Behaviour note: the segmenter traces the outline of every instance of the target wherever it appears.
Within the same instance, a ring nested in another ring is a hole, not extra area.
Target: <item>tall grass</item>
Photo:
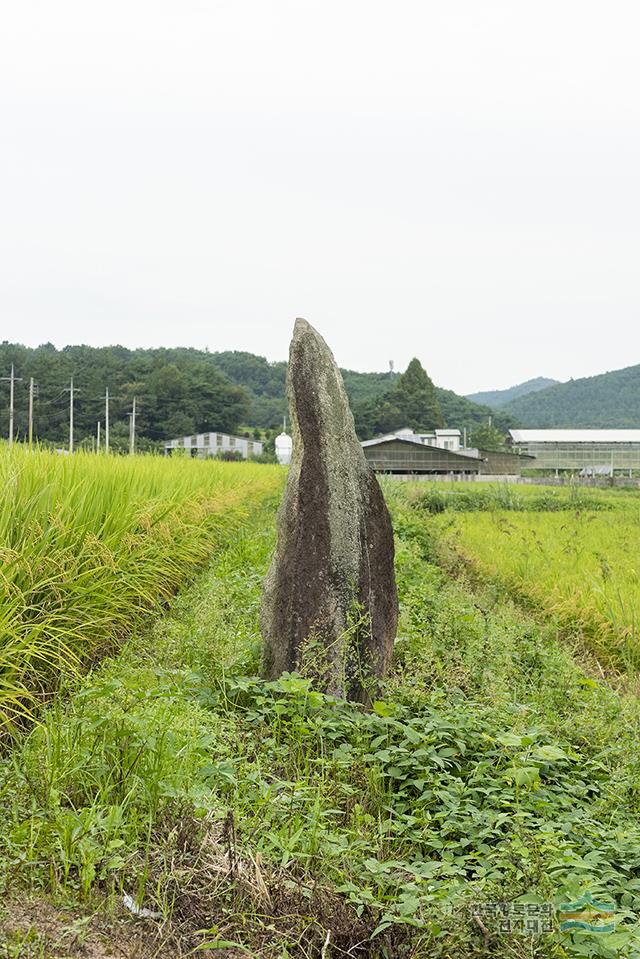
[[[227,535],[247,506],[274,491],[281,481],[278,469],[245,463],[235,464],[149,457],[120,458],[80,453],[68,458],[47,451],[0,448],[0,725],[4,726],[29,713],[35,701],[53,692],[62,678],[115,645],[173,593],[208,556],[218,538]]]

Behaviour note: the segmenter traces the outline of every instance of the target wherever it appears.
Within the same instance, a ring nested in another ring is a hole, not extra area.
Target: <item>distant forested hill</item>
[[[68,389],[72,375],[76,392],[74,411],[76,443],[90,445],[99,419],[104,424],[104,397],[106,386],[110,392],[111,441],[113,446],[125,447],[128,441],[128,416],[135,395],[137,405],[136,430],[140,449],[170,437],[217,430],[235,433],[242,428],[278,428],[286,411],[286,362],[272,362],[251,353],[235,351],[215,353],[188,348],[131,350],[118,346],[107,347],[69,346],[59,350],[50,343],[32,349],[8,342],[0,343],[0,376],[8,376],[12,362],[19,380],[15,387],[15,429],[18,436],[27,435],[28,381],[32,376],[36,383],[34,420],[36,438],[65,446],[68,439],[69,405]],[[512,423],[506,414],[477,405],[451,391],[435,388],[445,425],[468,429],[485,422],[490,414],[496,426],[505,429]],[[394,387],[398,376],[391,379],[389,373],[365,373],[343,370],[345,385],[358,422],[358,410],[378,401]],[[7,436],[9,385],[0,382],[0,437]]]
[[[235,351],[210,354],[216,367],[237,384],[243,386],[251,396],[248,423],[265,428],[278,425],[287,411],[286,400],[286,362],[269,363],[265,358],[249,353]],[[388,372],[375,372],[365,373],[343,369],[342,374],[361,438],[367,437],[371,431],[367,429],[368,413],[372,403],[382,402],[382,398],[393,390],[399,374],[392,377]],[[498,429],[505,431],[516,423],[509,414],[476,404],[452,391],[435,387],[445,425],[462,429],[472,430],[474,426],[486,424],[489,416]]]
[[[287,363],[283,361],[270,362],[266,358],[239,350],[208,354],[213,365],[231,381],[245,389],[250,396],[250,406],[246,421],[251,425],[266,428],[280,425],[287,411],[286,388],[286,377]],[[364,373],[348,370],[341,370],[351,405],[356,405],[382,395],[391,387],[389,373]]]
[[[454,428],[465,429],[472,432],[474,427],[486,424],[490,417],[493,426],[505,434],[510,427],[518,425],[515,417],[508,411],[476,403],[452,391],[436,387],[436,391],[439,399],[446,425]]]
[[[538,427],[613,428],[640,428],[640,364],[620,370],[558,384],[516,399],[500,410],[509,414],[523,426]]]
[[[232,382],[246,391],[249,401],[246,422],[255,427],[268,428],[281,425],[287,411],[286,394],[286,375],[287,365],[285,361],[270,362],[264,357],[241,351],[229,351],[208,354],[214,367]]]
[[[546,388],[559,383],[559,381],[541,376],[502,390],[484,391],[466,395],[466,398],[476,403],[498,408],[503,407],[512,401],[520,397]]]

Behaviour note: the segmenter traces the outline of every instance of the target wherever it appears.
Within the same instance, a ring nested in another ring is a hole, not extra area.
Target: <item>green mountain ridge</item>
[[[263,357],[241,351],[229,351],[210,354],[218,369],[233,382],[244,387],[250,394],[251,402],[248,420],[249,424],[265,428],[279,424],[287,412],[286,393],[286,361],[269,362]],[[504,431],[515,424],[510,415],[473,402],[455,392],[436,386],[435,389],[445,426],[470,431],[486,422],[490,416],[495,426]],[[354,414],[359,433],[364,439],[366,430],[361,427],[362,415],[367,404],[380,400],[386,394],[392,391],[401,373],[392,375],[388,372],[361,372],[345,369],[340,369]]]
[[[559,384],[560,381],[545,377],[537,377],[505,389],[499,390],[482,391],[470,394],[466,394],[466,398],[476,403],[501,409],[512,401],[528,394],[542,390],[551,386]]]
[[[501,408],[501,412],[510,415],[523,427],[548,428],[640,428],[640,364],[622,369],[560,383],[515,399]]]

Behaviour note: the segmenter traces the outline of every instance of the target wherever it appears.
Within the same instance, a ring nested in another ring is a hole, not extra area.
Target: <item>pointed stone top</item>
[[[341,469],[345,467],[344,452],[339,451],[345,442],[350,450],[349,460],[360,460],[359,469],[369,470],[356,436],[354,424],[342,378],[331,349],[319,332],[306,319],[298,317],[295,321],[289,356],[288,373],[288,390],[294,446],[306,443],[319,444],[326,447],[331,469],[334,465]],[[301,461],[294,456],[294,465]]]
[[[294,338],[304,333],[310,333],[321,340],[322,338],[316,329],[304,318],[298,317],[295,321],[293,334]]]

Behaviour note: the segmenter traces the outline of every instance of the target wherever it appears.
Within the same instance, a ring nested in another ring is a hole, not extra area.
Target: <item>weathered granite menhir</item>
[[[315,686],[331,694],[367,704],[375,694],[377,682],[389,665],[397,624],[398,608],[394,569],[393,533],[390,517],[375,475],[367,463],[358,440],[342,378],[329,347],[315,329],[302,318],[295,323],[288,368],[288,389],[294,452],[278,517],[278,542],[265,584],[262,609],[265,675],[274,679],[286,671],[296,671],[313,678]]]

